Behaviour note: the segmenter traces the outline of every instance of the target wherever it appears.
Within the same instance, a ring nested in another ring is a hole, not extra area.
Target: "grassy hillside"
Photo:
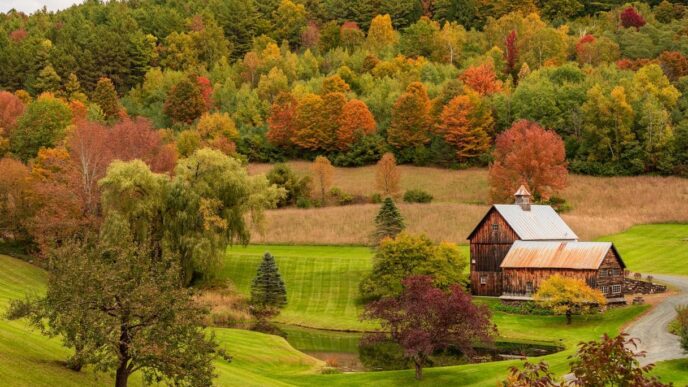
[[[392,386],[414,384],[412,371],[401,371],[331,375],[320,375],[317,371],[322,363],[295,350],[283,338],[252,332],[229,329],[215,329],[220,344],[234,357],[232,364],[217,360],[216,369],[218,374],[217,385],[226,386],[320,386],[326,384],[334,386],[349,386],[368,385]],[[0,320],[0,385],[25,386],[85,386],[108,385],[113,383],[109,375],[95,375],[88,371],[77,373],[65,369],[61,362],[69,353],[60,346],[59,340],[50,340],[30,330],[23,323]],[[558,372],[563,372],[569,355],[577,341],[597,338],[603,332],[616,333],[622,325],[642,312],[647,307],[637,306],[613,310],[602,316],[575,319],[572,326],[567,327],[562,317],[520,316],[495,313],[494,320],[503,336],[512,338],[560,341],[568,347],[567,351],[544,357]],[[469,386],[492,386],[506,374],[508,366],[519,362],[499,362],[474,365],[427,369],[425,379],[420,385],[457,384]],[[16,259],[0,255],[0,310],[4,310],[10,298],[21,297],[27,292],[41,292],[44,287],[45,274],[40,270]],[[670,376],[677,381],[681,381],[682,363],[670,363],[659,368],[660,374]],[[131,378],[131,386],[141,386],[141,378],[135,375]],[[363,253],[354,249],[351,254],[361,258]],[[342,259],[340,255],[329,255],[330,259]],[[286,255],[290,249],[285,248],[281,251]],[[328,249],[321,251],[327,257]]]
[[[62,347],[59,339],[48,339],[37,331],[31,329],[22,321],[10,322],[0,317],[0,385],[18,387],[27,386],[98,386],[114,384],[111,375],[95,374],[91,371],[73,372],[64,367],[63,361],[69,356],[70,351]],[[288,385],[272,378],[276,376],[284,377],[316,372],[321,366],[321,362],[292,348],[283,338],[249,331],[226,329],[214,329],[219,343],[234,357],[230,364],[219,359],[216,363],[218,385],[231,386],[247,386]],[[4,314],[10,299],[23,298],[25,294],[36,294],[44,291],[46,277],[45,272],[20,260],[0,255],[0,314]],[[143,385],[140,375],[133,375],[130,379],[130,385],[135,386]]]
[[[688,180],[674,177],[641,176],[637,177],[598,177],[570,175],[568,188],[560,194],[572,205],[572,210],[563,216],[582,239],[587,240],[621,232],[634,225],[651,223],[688,222],[688,207],[675,204],[688,202]],[[400,204],[401,211],[405,218],[409,231],[416,233],[424,233],[437,240],[445,240],[463,243],[471,230],[487,210],[488,196],[487,170],[482,169],[454,170],[407,166],[400,166],[402,190],[422,189],[431,193],[435,199],[431,204]],[[372,204],[364,204],[342,207],[331,207],[315,209],[284,209],[268,211],[265,234],[255,233],[254,241],[259,243],[322,244],[364,244],[373,227],[373,220],[380,206]],[[333,185],[351,193],[368,196],[375,192],[374,166],[356,168],[336,168]],[[290,166],[299,173],[308,174],[310,164],[306,162],[289,162]],[[265,173],[273,166],[267,164],[254,164],[249,167],[251,173]]]
[[[615,244],[630,270],[646,273],[654,273],[688,275],[688,226],[684,224],[665,224],[661,225],[641,225],[633,227],[622,233],[600,238],[600,240],[611,241]]]

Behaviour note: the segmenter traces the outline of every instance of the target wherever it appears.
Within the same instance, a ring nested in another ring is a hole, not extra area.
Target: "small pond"
[[[412,365],[403,359],[401,348],[393,343],[381,343],[373,345],[360,345],[363,334],[356,332],[342,332],[305,328],[289,325],[277,325],[277,327],[293,347],[303,352],[326,362],[331,366],[346,372],[391,370],[412,368]],[[519,341],[506,341],[498,338],[492,347],[475,347],[476,355],[473,359],[469,359],[457,350],[447,350],[435,354],[430,358],[431,366],[445,366],[481,362],[507,360],[517,358],[545,355],[561,351],[563,347],[551,342]]]

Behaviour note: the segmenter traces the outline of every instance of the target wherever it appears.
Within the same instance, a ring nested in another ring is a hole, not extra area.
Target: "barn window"
[[[494,232],[498,231],[499,227],[500,226],[496,223],[492,224],[492,231]]]
[[[526,293],[532,293],[533,291],[533,283],[531,282],[527,282],[526,285]]]
[[[617,294],[621,293],[621,285],[612,285],[612,292],[613,294]]]
[[[604,294],[608,294],[609,287],[607,286],[602,286],[601,288],[601,292]]]
[[[487,276],[480,276],[480,284],[483,285],[487,284]]]
[[[620,269],[616,268],[614,269],[612,269],[612,273],[615,277],[616,276],[620,274]]]
[[[599,276],[601,277],[605,277],[607,272],[604,270],[600,270]]]

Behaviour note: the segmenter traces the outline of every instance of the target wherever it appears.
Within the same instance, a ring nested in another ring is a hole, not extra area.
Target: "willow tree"
[[[261,223],[263,209],[275,207],[277,201],[283,194],[283,190],[269,185],[265,176],[250,176],[240,161],[215,150],[201,149],[179,162],[174,172],[174,178],[152,172],[145,163],[137,160],[129,162],[113,162],[101,183],[103,209],[106,216],[116,216],[128,224],[136,241],[150,244],[153,256],[174,256],[180,262],[183,284],[190,284],[194,276],[206,278],[211,277],[221,263],[226,246],[235,243],[248,244],[250,237],[251,222]]]

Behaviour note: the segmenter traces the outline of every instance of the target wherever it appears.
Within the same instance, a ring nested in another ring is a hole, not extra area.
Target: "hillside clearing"
[[[570,175],[568,188],[560,195],[570,203],[572,210],[562,216],[583,241],[621,232],[637,224],[680,222],[688,222],[688,206],[675,205],[688,201],[688,179],[653,176],[623,177],[598,177]],[[400,169],[402,190],[421,189],[432,194],[435,198],[432,204],[399,204],[400,209],[405,218],[409,232],[424,233],[434,239],[464,243],[467,236],[486,212],[488,204],[487,170],[483,169],[453,170],[402,165]],[[366,244],[373,229],[373,219],[379,207],[375,203],[349,206],[306,209],[291,208],[268,211],[263,235],[255,229],[253,241],[258,243],[319,244]],[[347,192],[370,197],[375,192],[374,165],[356,168],[336,168],[333,185]],[[308,174],[310,162],[289,162],[290,167],[300,174]],[[272,166],[267,164],[250,164],[250,173],[266,173]]]

